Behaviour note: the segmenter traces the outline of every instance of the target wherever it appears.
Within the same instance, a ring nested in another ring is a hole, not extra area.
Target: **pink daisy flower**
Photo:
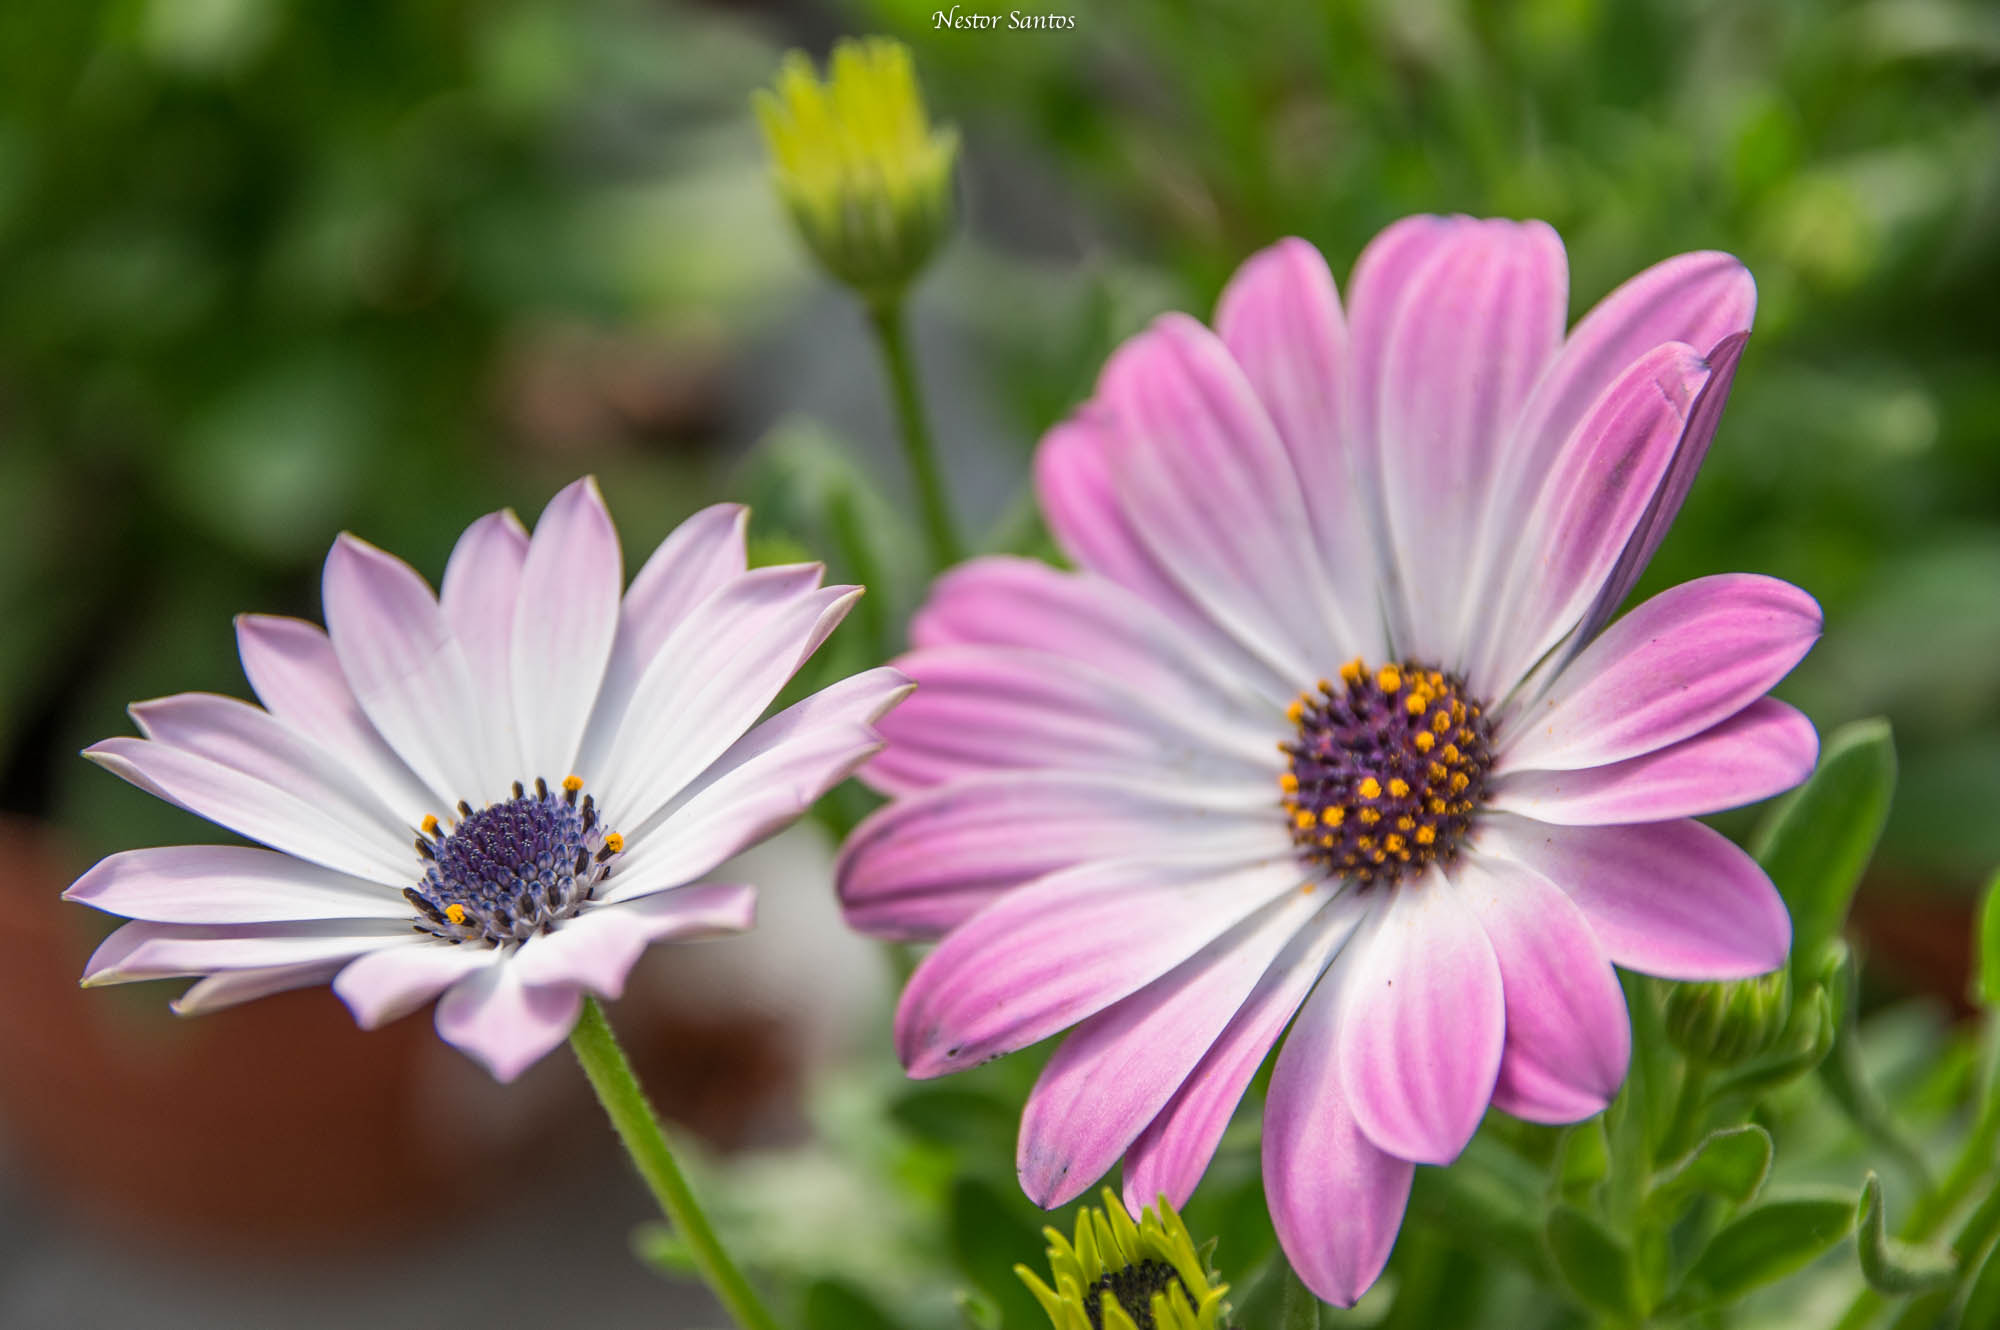
[[[1127,1204],[1188,1199],[1249,1081],[1288,1025],[1263,1112],[1264,1179],[1273,1219],[1293,1266],[1323,1299],[1349,1305],[1378,1277],[1400,1224],[1415,1166],[1455,1159],[1490,1105],[1535,1122],[1573,1122],[1603,1108],[1625,1076],[1630,1026],[1613,965],[1684,980],[1750,976],[1784,961],[1791,931],[1780,897],[1746,853],[1691,818],[1784,791],[1813,767],[1817,736],[1801,713],[1764,695],[1816,640],[1821,616],[1804,592],[1764,576],[1720,575],[1673,588],[1610,622],[1677,512],[1713,434],[1754,310],[1754,283],[1729,255],[1685,254],[1639,274],[1564,336],[1568,278],[1562,244],[1546,224],[1417,216],[1386,229],[1359,259],[1344,309],[1319,252],[1293,239],[1251,258],[1223,295],[1214,330],[1170,314],[1114,354],[1091,401],[1043,440],[1036,463],[1042,509],[1077,573],[1016,559],[980,559],[940,579],[899,665],[921,685],[863,776],[896,800],[858,829],[844,851],[839,891],[854,926],[886,937],[942,938],[902,995],[894,1036],[909,1074],[925,1078],[979,1063],[1073,1027],[1025,1106],[1017,1161],[1024,1190],[1045,1207],[1073,1199],[1122,1156]]]
[[[174,1005],[192,1014],[327,980],[365,1028],[379,1027],[436,999],[439,1034],[509,1081],[569,1035],[586,992],[614,999],[647,944],[747,929],[753,921],[752,886],[694,884],[732,855],[789,823],[881,746],[874,723],[910,689],[907,678],[886,667],[854,676],[756,724],[779,690],[846,614],[861,589],[822,586],[819,564],[745,569],[745,508],[723,504],[698,512],[667,537],[624,593],[619,542],[594,481],[582,479],[552,499],[531,539],[510,511],[479,519],[456,544],[438,596],[408,564],[348,534],[336,540],[323,569],[327,631],[303,620],[246,614],[236,621],[242,665],[263,707],[216,694],[179,694],[130,708],[144,738],[109,738],[85,755],[140,787],[266,847],[196,846],[134,850],[101,860],[65,896],[130,919],[88,961],[86,985],[203,975]]]

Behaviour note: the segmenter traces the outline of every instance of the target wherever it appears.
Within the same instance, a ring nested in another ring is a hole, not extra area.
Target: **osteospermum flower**
[[[438,998],[437,1031],[508,1081],[567,1036],[586,992],[614,999],[647,944],[745,929],[753,922],[752,886],[694,884],[730,856],[787,824],[881,745],[873,724],[908,691],[908,679],[888,668],[853,676],[756,725],[777,692],[844,616],[860,588],[822,586],[818,564],[746,569],[743,507],[721,504],[693,515],[662,543],[624,593],[619,542],[594,481],[581,480],[552,499],[532,538],[508,511],[479,519],[456,544],[437,596],[408,564],[348,534],[337,539],[323,569],[326,629],[295,619],[246,614],[236,622],[242,664],[262,707],[215,694],[180,694],[131,707],[144,738],[109,738],[85,755],[138,786],[262,845],[144,848],[101,860],[65,896],[129,918],[88,961],[85,984],[202,975],[174,1005],[189,1014],[327,980],[365,1028],[379,1026]]]
[[[1816,734],[1802,714],[1764,695],[1811,647],[1821,616],[1805,593],[1763,576],[1714,576],[1673,588],[1611,621],[1674,517],[1710,440],[1754,312],[1752,279],[1729,255],[1683,254],[1634,277],[1564,336],[1568,277],[1559,238],[1543,224],[1418,216],[1389,227],[1358,260],[1345,309],[1316,250],[1287,240],[1249,260],[1223,295],[1214,330],[1170,314],[1113,355],[1090,402],[1042,441],[1036,464],[1042,509],[1077,573],[1016,559],[981,559],[942,578],[912,627],[915,699],[884,724],[890,745],[863,775],[898,799],[854,833],[839,883],[853,925],[888,937],[944,937],[908,983],[894,1029],[905,1067],[920,1078],[970,1066],[1073,1027],[1025,1106],[1017,1161],[1024,1190],[1044,1206],[1073,1198],[1123,1155],[1127,1201],[1189,1196],[1249,1080],[1297,1013],[1272,1075],[1263,1121],[1265,1191],[1293,1266],[1322,1298],[1349,1304],[1378,1277],[1400,1223],[1414,1167],[1456,1158],[1490,1104],[1538,1123],[1578,1120],[1604,1107],[1626,1073],[1630,1026],[1613,965],[1684,980],[1745,977],[1780,965],[1790,940],[1783,902],[1752,859],[1692,817],[1769,796],[1800,781],[1816,760]]]
[[[1162,1197],[1134,1223],[1115,1193],[1105,1189],[1102,1208],[1085,1207],[1078,1213],[1073,1241],[1054,1228],[1044,1228],[1051,1279],[1047,1283],[1023,1264],[1014,1268],[1049,1317],[1054,1330],[1225,1330],[1229,1320],[1228,1285],[1206,1266],[1205,1251],[1197,1248],[1176,1209]]]

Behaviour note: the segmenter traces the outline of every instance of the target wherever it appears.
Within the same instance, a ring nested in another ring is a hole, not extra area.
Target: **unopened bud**
[[[1772,1049],[1786,1032],[1790,1018],[1791,996],[1788,972],[1782,969],[1744,980],[1679,984],[1668,996],[1665,1019],[1669,1038],[1680,1051],[1695,1061],[1717,1068],[1735,1067]]]

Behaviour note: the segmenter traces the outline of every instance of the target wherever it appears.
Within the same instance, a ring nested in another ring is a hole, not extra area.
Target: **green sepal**
[[[1974,968],[1974,1000],[1988,1007],[2000,1007],[2000,872],[1996,874],[1987,884],[1979,911]]]
[[[1648,1202],[1657,1209],[1672,1212],[1684,1198],[1697,1193],[1718,1197],[1733,1207],[1743,1206],[1756,1197],[1768,1175],[1774,1147],[1766,1129],[1753,1123],[1718,1129],[1707,1136],[1688,1155],[1661,1174],[1654,1183]]]
[[[1951,1283],[1957,1269],[1957,1259],[1950,1250],[1933,1245],[1907,1243],[1888,1236],[1881,1184],[1872,1171],[1865,1178],[1861,1196],[1861,1214],[1856,1236],[1860,1267],[1869,1284],[1882,1294],[1899,1295],[1918,1292]]]
[[[1817,768],[1805,784],[1784,799],[1761,827],[1751,849],[1785,900],[1793,921],[1792,967],[1795,980],[1803,981],[1817,965],[1821,948],[1841,934],[1856,887],[1885,825],[1897,775],[1894,743],[1888,721],[1878,718],[1843,725],[1823,744]]]
[[[1717,1102],[1735,1095],[1754,1099],[1811,1072],[1825,1061],[1837,1038],[1836,999],[1826,987],[1816,987],[1793,1004],[1790,1025],[1778,1048],[1767,1056],[1714,1079],[1707,1091],[1710,1102]]]
[[[1674,1314],[1685,1314],[1730,1303],[1755,1289],[1774,1282],[1805,1267],[1845,1238],[1856,1219],[1856,1198],[1849,1192],[1831,1190],[1801,1193],[1755,1206],[1721,1228],[1710,1240],[1665,1309]]]
[[[1584,1307],[1622,1322],[1637,1322],[1647,1313],[1632,1250],[1598,1218],[1568,1204],[1558,1204],[1550,1213],[1546,1227],[1546,1237],[1553,1262],[1565,1286]]]

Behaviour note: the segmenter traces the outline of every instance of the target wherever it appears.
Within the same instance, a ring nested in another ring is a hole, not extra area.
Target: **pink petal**
[[[1290,703],[1297,689],[1261,697],[1229,662],[1210,656],[1204,643],[1138,597],[1097,575],[1066,573],[1031,559],[997,556],[974,559],[942,574],[909,627],[910,642],[917,648],[976,645],[1029,649],[1058,655],[1115,676],[1138,691],[1233,715],[1264,717]]]
[[[410,919],[411,908],[398,892],[381,884],[330,871],[272,851],[236,846],[176,846],[126,851],[101,860],[63,893],[63,898],[130,918],[177,923],[250,923],[333,918]]]
[[[201,756],[155,742],[118,736],[86,748],[84,756],[143,789],[241,835],[329,869],[400,889],[414,880],[415,851],[400,857],[379,827],[374,835],[358,835],[352,822],[296,794]]]
[[[1266,794],[1252,789],[1232,807],[1198,792],[1094,773],[1030,771],[971,777],[902,798],[870,815],[846,840],[836,872],[837,891],[849,926],[879,936],[920,939],[941,936],[1007,890],[1050,872],[1097,859],[1122,858],[1141,845],[1169,860],[1196,853],[1247,861],[1286,853],[1291,841]]]
[[[1064,1204],[1085,1192],[1118,1158],[1177,1091],[1286,944],[1329,899],[1329,891],[1292,891],[1234,928],[1168,974],[1078,1025],[1046,1065],[1023,1109],[1016,1165],[1025,1194],[1044,1209]]]
[[[765,567],[743,574],[699,606],[671,632],[635,691],[600,772],[585,775],[612,826],[640,826],[743,735],[861,593],[855,587],[819,587],[823,570],[818,564]]]
[[[220,972],[197,981],[169,1004],[176,1015],[186,1016],[208,1014],[267,996],[328,982],[348,961],[344,958],[330,961]]]
[[[653,943],[669,940],[693,940],[749,930],[755,920],[756,888],[745,885],[698,885],[668,890],[622,903],[596,904],[552,933],[529,940],[512,962],[521,983],[533,988],[583,989],[614,1000],[622,995],[629,972],[645,949]]]
[[[1590,609],[1585,613],[1575,641],[1588,642],[1616,613],[1637,582],[1670,527],[1693,484],[1720,421],[1748,333],[1729,336],[1707,353],[1710,375],[1688,412],[1688,419],[1670,463],[1646,511]]]
[[[594,480],[586,478],[573,483],[552,498],[538,523],[521,575],[519,609],[512,628],[511,675],[522,762],[521,778],[543,777],[553,786],[572,772],[617,633],[623,574],[617,535]]]
[[[598,770],[639,682],[671,632],[703,602],[746,572],[747,507],[728,503],[709,506],[690,516],[662,541],[633,580],[622,602],[618,628],[578,768]]]
[[[918,691],[880,726],[890,746],[865,769],[865,780],[884,793],[900,794],[995,771],[1037,769],[1128,773],[1156,779],[1274,790],[1284,759],[1275,744],[1286,728],[1281,714],[1273,710],[1271,730],[1264,733],[1133,691],[1111,675],[1040,652],[984,647],[941,647],[909,653],[896,664],[919,684]]]
[[[498,950],[473,943],[454,944],[440,940],[413,938],[407,943],[384,947],[359,957],[347,964],[333,981],[333,989],[363,1029],[374,1030],[418,1010],[447,988],[473,973],[504,961],[506,955]]]
[[[1561,446],[1578,425],[1600,393],[1630,365],[1654,348],[1675,341],[1699,349],[1714,348],[1730,335],[1749,330],[1756,303],[1755,283],[1736,258],[1716,251],[1677,255],[1638,273],[1604,298],[1579,322],[1537,386],[1507,446],[1499,497],[1501,511],[1518,510],[1539,490]]]
[[[1205,654],[1223,662],[1260,696],[1290,700],[1299,686],[1298,679],[1274,669],[1231,636],[1171,575],[1143,540],[1126,511],[1115,480],[1113,456],[1118,444],[1114,413],[1103,402],[1092,402],[1044,436],[1035,457],[1036,483],[1041,509],[1058,544],[1075,563],[1121,586],[1171,619],[1185,634],[1203,644]]]
[[[1630,1027],[1623,994],[1610,962],[1580,909],[1545,877],[1510,860],[1465,857],[1451,875],[1485,931],[1499,965],[1505,998],[1506,1030],[1500,1073],[1493,1095],[1493,1105],[1520,1118],[1543,1123],[1573,1123],[1602,1110],[1618,1092],[1630,1059]]]
[[[435,1025],[440,1036],[484,1065],[497,1080],[508,1083],[566,1039],[581,1012],[582,994],[574,988],[527,988],[520,980],[515,964],[501,963],[484,968],[450,988],[436,1006]]]
[[[1402,313],[1405,294],[1421,270],[1453,243],[1479,226],[1471,218],[1416,215],[1396,221],[1372,239],[1357,258],[1349,284],[1348,323],[1351,362],[1343,436],[1349,446],[1358,494],[1377,498],[1362,504],[1365,514],[1375,517],[1381,491],[1384,441],[1382,427],[1384,365],[1396,322]]]
[[[1477,1127],[1491,1099],[1504,1043],[1504,999],[1500,972],[1492,948],[1461,891],[1433,867],[1425,876],[1393,888],[1368,930],[1356,940],[1339,1032],[1341,1079],[1360,1129],[1381,1149],[1412,1162],[1446,1164],[1457,1157]]]
[[[1366,914],[1366,906],[1350,893],[1328,904],[1290,941],[1161,1112],[1133,1143],[1124,1161],[1124,1197],[1134,1214],[1163,1194],[1177,1206],[1184,1206],[1209,1164],[1243,1094],[1303,1000]]]
[[[81,983],[90,987],[154,979],[321,963],[348,958],[387,945],[397,945],[410,935],[408,920],[323,920],[231,925],[188,925],[136,921],[124,924],[106,938],[87,961]]]
[[[1729,573],[1695,580],[1660,593],[1617,621],[1564,668],[1547,692],[1517,717],[1506,718],[1501,738],[1500,770],[1531,768],[1567,770],[1596,766],[1650,752],[1702,732],[1734,715],[1785,677],[1818,639],[1822,621],[1818,605],[1808,594],[1774,578]]]
[[[425,813],[449,808],[458,796],[426,786],[374,729],[352,694],[324,629],[302,620],[277,616],[243,615],[236,619],[239,652],[246,676],[260,701],[272,715],[343,762],[406,822],[415,825]]]
[[[1408,657],[1456,663],[1465,658],[1467,608],[1479,590],[1487,537],[1511,553],[1520,533],[1486,516],[1494,479],[1501,465],[1502,443],[1534,384],[1561,344],[1567,309],[1567,268],[1561,241],[1545,223],[1492,220],[1461,224],[1402,288],[1378,379],[1361,387],[1379,394],[1381,470],[1386,513],[1401,589],[1397,650]]]
[[[1290,459],[1241,372],[1214,335],[1188,316],[1169,314],[1113,353],[1098,389],[1116,424],[1108,436],[1112,480],[1129,522],[1160,564],[1207,616],[1282,676],[1300,681],[1317,678],[1325,662],[1353,654],[1353,636],[1341,628],[1345,615],[1325,581]]]
[[[1007,894],[949,935],[920,965],[906,988],[896,1013],[895,1040],[899,1056],[911,1076],[923,1079],[972,1066],[1036,1042],[1125,998],[1194,954],[1260,906],[1301,884],[1302,870],[1288,854],[1281,860],[1226,869],[1206,864],[1095,863],[1051,876]]]
[[[440,612],[463,651],[477,691],[477,710],[496,748],[496,759],[514,770],[527,772],[519,751],[519,737],[514,715],[511,659],[514,627],[523,569],[531,542],[514,512],[500,511],[478,519],[461,536],[448,560],[439,595]]]
[[[1414,1172],[1412,1164],[1377,1147],[1359,1127],[1346,1060],[1336,1052],[1349,1043],[1352,1023],[1362,1018],[1343,1000],[1342,972],[1350,963],[1344,955],[1307,1003],[1276,1061],[1263,1121],[1262,1145],[1264,1185],[1270,1211],[1284,1254],[1301,1279],[1319,1298],[1343,1307],[1353,1305],[1379,1278],[1399,1231]]]
[[[372,724],[410,768],[432,788],[476,804],[502,796],[515,775],[491,754],[485,721],[478,714],[473,677],[462,650],[424,580],[403,561],[351,535],[342,534],[328,555],[323,576],[323,598],[332,646],[351,691]]]
[[[309,805],[355,842],[355,853],[407,879],[417,865],[409,845],[410,826],[330,754],[257,707],[232,697],[189,693],[134,704],[128,709],[146,737],[165,747],[205,759]]]
[[[1675,821],[1641,825],[1590,827],[1556,826],[1497,813],[1482,819],[1476,839],[1481,852],[1525,864],[1561,888],[1578,906],[1614,964],[1677,980],[1725,980],[1765,973],[1786,962],[1792,931],[1783,901],[1761,868],[1726,837],[1695,821]]]
[[[1699,734],[1650,753],[1601,766],[1572,771],[1514,770],[1496,776],[1489,795],[1489,807],[1554,823],[1584,825],[1664,821],[1710,813],[1768,798],[1801,782],[1812,770],[1817,758],[1817,736],[1810,721],[1794,708],[1766,696],[1753,702],[1732,717]]]
[[[1496,533],[1519,527],[1512,557],[1497,558],[1479,599],[1489,624],[1475,647],[1467,677],[1486,696],[1501,696],[1569,631],[1594,601],[1652,501],[1680,441],[1690,410],[1712,371],[1709,363],[1684,344],[1667,344],[1634,362],[1603,394],[1564,445],[1532,512],[1495,513]]]
[[[1277,431],[1298,478],[1321,564],[1342,614],[1343,637],[1350,652],[1374,661],[1387,658],[1377,601],[1374,545],[1361,510],[1341,419],[1350,392],[1346,332],[1335,283],[1320,252],[1304,240],[1285,239],[1251,257],[1232,278],[1219,303],[1215,322],[1217,333],[1240,366]]]
[[[840,681],[757,726],[735,744],[654,819],[626,834],[628,847],[600,901],[619,901],[693,881],[720,863],[790,824],[878,750],[883,742],[874,727],[884,713],[908,695],[912,685],[899,671],[884,666]]]

